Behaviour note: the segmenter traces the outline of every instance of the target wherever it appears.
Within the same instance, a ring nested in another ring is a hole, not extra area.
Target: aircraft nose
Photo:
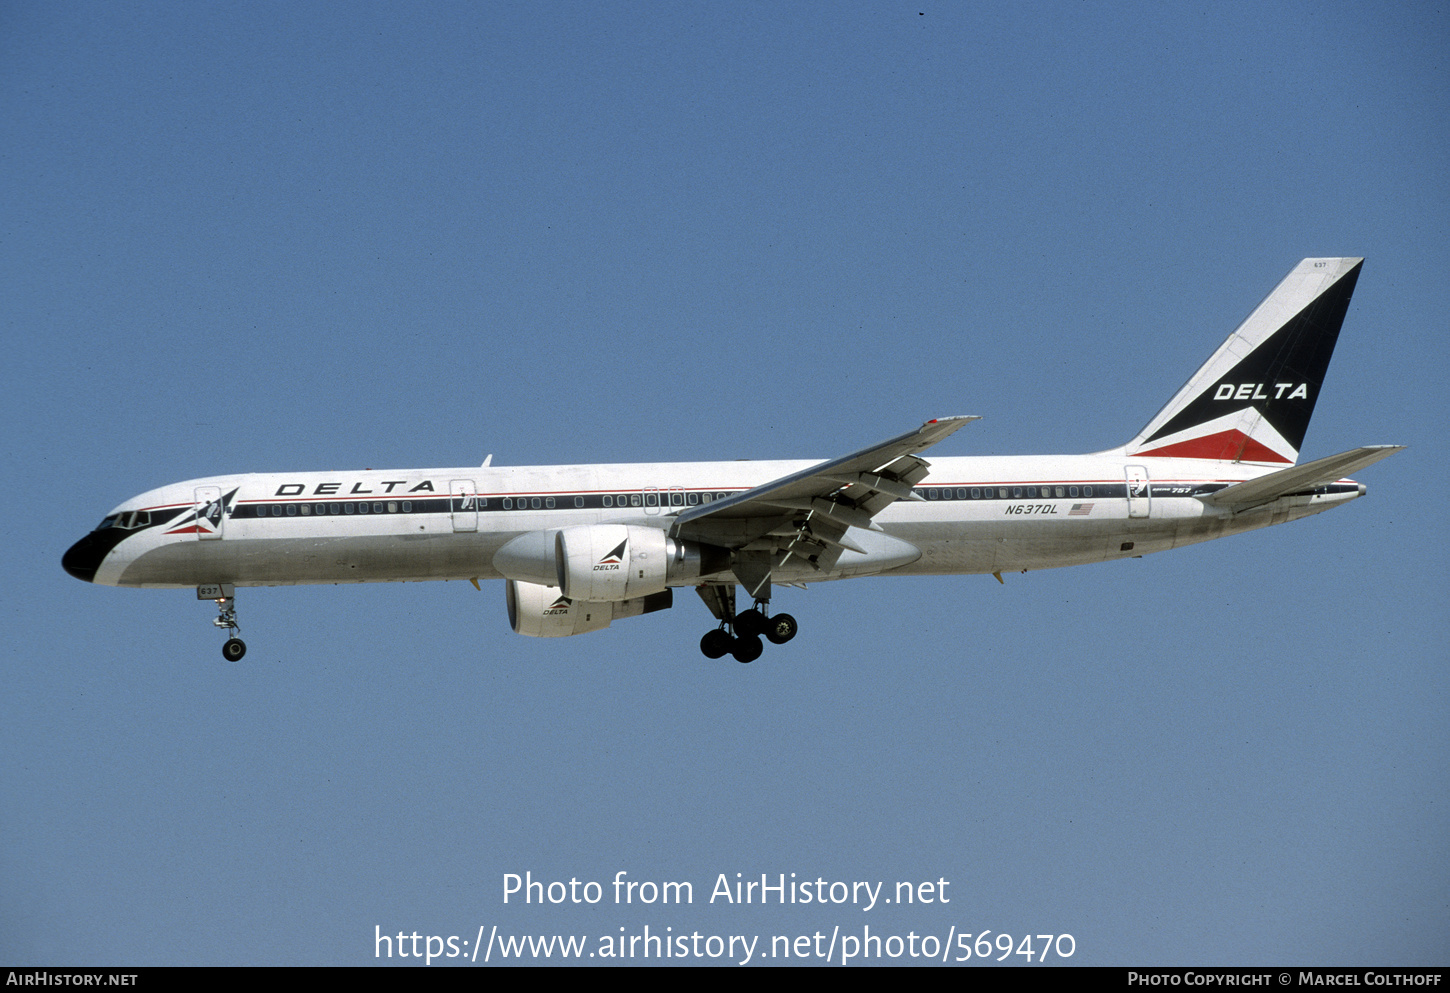
[[[66,551],[62,559],[62,566],[67,573],[86,582],[94,582],[95,575],[108,549],[97,540],[94,534],[88,534]]]

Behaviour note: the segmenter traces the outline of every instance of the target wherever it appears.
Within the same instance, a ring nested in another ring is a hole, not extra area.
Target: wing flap
[[[836,522],[848,527],[879,530],[881,529],[871,521],[871,514],[841,502],[837,502],[820,497],[816,497],[806,500],[765,497],[760,501],[767,506],[811,512],[814,519]]]
[[[910,484],[901,480],[899,472],[890,477],[871,472],[862,472],[855,474],[829,474],[822,477],[839,483],[846,488],[843,492],[850,498],[867,498],[873,493],[887,494],[898,500],[920,500],[924,499],[914,492]]]

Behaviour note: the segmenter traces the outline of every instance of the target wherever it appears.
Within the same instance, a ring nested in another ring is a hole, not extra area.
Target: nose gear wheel
[[[223,657],[230,662],[237,662],[245,655],[246,649],[245,643],[231,632],[240,633],[235,607],[235,598],[231,596],[223,596],[215,599],[218,606],[219,616],[213,620],[213,625],[226,631],[231,635],[224,644],[222,650]]]

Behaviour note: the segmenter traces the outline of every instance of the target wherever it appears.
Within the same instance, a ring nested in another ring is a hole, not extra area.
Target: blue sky
[[[873,933],[1072,933],[1078,964],[1444,964],[1450,923],[1444,431],[1450,18],[1439,4],[972,5],[904,4],[354,4],[10,4],[0,14],[0,403],[17,512],[2,520],[5,691],[0,710],[0,961],[62,964],[374,963],[374,931],[451,935],[661,930],[790,935],[870,926]],[[947,414],[983,415],[938,450],[951,455],[1092,451],[1125,442],[1302,256],[1367,257],[1303,457],[1392,442],[1411,449],[1360,474],[1369,497],[1316,519],[1140,560],[1012,576],[864,580],[783,593],[802,636],[749,667],[698,655],[708,616],[696,599],[590,636],[546,642],[512,635],[499,582],[245,590],[238,605],[250,651],[239,666],[221,662],[211,608],[188,592],[88,588],[60,571],[60,553],[120,500],[167,482],[225,472],[470,465],[836,456]],[[852,881],[950,880],[951,903],[909,908],[726,907],[705,900],[718,875],[734,873]],[[504,874],[693,882],[690,907],[505,906]]]

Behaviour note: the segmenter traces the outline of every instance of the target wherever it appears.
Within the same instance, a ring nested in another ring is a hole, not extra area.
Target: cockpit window
[[[120,515],[110,515],[105,518],[98,524],[94,530],[98,531],[106,529],[116,524],[117,520]]]

